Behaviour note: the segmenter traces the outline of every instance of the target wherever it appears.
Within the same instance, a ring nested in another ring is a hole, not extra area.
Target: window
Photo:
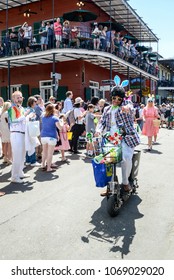
[[[10,98],[14,92],[17,91],[21,91],[21,84],[16,84],[18,85],[11,85],[10,88]]]
[[[95,88],[99,89],[99,83],[94,81],[91,81],[90,79],[89,84],[90,89],[91,88]]]
[[[48,101],[50,96],[51,96],[53,91],[52,88],[52,80],[44,80],[46,81],[41,81],[39,82],[40,88],[40,90],[41,96],[45,103],[46,102]]]
[[[91,88],[91,97],[98,96],[96,97],[100,97],[99,83],[94,81],[89,81],[89,88]]]

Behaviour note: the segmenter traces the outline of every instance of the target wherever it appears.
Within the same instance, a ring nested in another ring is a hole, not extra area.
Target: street
[[[1,241],[0,260],[7,260],[76,260],[122,260],[165,260],[174,258],[174,222],[173,218],[174,208],[174,130],[169,130],[162,128],[159,133],[157,143],[151,152],[146,151],[147,138],[141,135],[141,143],[137,148],[141,150],[141,155],[138,179],[139,185],[138,193],[131,196],[121,209],[118,217],[112,218],[108,215],[106,206],[107,200],[100,196],[101,188],[95,188],[91,159],[86,158],[83,150],[81,155],[71,155],[68,151],[69,164],[60,162],[60,154],[55,153],[54,160],[60,166],[55,173],[47,173],[36,167],[28,167],[24,170],[32,176],[25,180],[26,184],[10,184],[10,166],[6,166],[1,163],[2,174],[0,178],[0,190],[5,191],[6,195],[0,198],[0,231]]]

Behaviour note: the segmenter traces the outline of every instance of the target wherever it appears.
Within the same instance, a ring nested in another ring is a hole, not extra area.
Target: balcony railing
[[[158,87],[174,87],[174,82],[173,81],[165,80],[159,80],[158,83]]]

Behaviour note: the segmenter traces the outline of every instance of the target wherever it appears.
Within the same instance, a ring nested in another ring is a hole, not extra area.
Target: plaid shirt
[[[136,146],[140,143],[140,140],[136,130],[135,131],[134,124],[134,119],[133,112],[127,113],[121,112],[121,108],[118,108],[115,113],[115,121],[118,128],[124,127],[127,135],[124,138],[125,143],[130,147],[132,147],[132,148]],[[112,105],[105,107],[104,111],[98,126],[98,130],[101,132],[105,131],[103,130],[110,131],[111,129],[111,117]]]

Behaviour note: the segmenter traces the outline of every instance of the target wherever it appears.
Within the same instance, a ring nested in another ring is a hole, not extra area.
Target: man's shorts
[[[41,43],[41,45],[47,45],[48,44],[48,40],[47,37],[42,36],[40,41]]]
[[[62,40],[62,36],[60,35],[55,35],[56,41],[60,41],[61,43]]]

